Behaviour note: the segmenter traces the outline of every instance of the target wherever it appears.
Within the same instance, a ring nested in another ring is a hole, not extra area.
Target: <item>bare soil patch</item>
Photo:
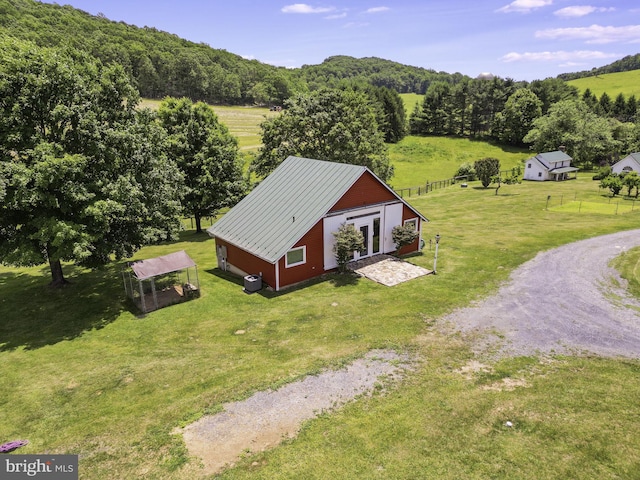
[[[294,437],[304,421],[311,419],[324,412],[336,409],[358,396],[369,394],[388,381],[399,378],[412,365],[409,357],[392,351],[374,350],[345,368],[307,377],[276,390],[259,392],[243,401],[224,404],[224,412],[206,416],[181,430],[190,454],[203,460],[203,474],[214,474],[235,463],[241,455],[274,447],[284,439]]]

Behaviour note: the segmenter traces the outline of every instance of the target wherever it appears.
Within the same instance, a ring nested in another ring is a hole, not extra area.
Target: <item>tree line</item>
[[[219,120],[209,105],[186,98],[165,97],[156,111],[139,107],[139,94],[121,64],[106,64],[78,49],[39,47],[30,42],[0,38],[0,262],[23,267],[49,263],[52,287],[67,284],[61,265],[67,261],[91,268],[132,256],[141,246],[177,238],[183,214],[195,217],[197,233],[201,231],[201,219],[239,201],[250,188],[236,139]],[[269,174],[286,156],[295,155],[367,166],[384,181],[393,174],[384,140],[390,135],[403,135],[406,120],[398,94],[382,87],[346,83],[339,88],[325,88],[289,98],[282,114],[263,121],[262,145],[249,170],[260,178]]]
[[[237,141],[219,121],[209,106],[186,99],[165,98],[157,112],[138,108],[139,94],[121,65],[106,65],[84,52],[73,49],[39,48],[30,42],[0,39],[0,228],[0,260],[5,264],[24,266],[49,264],[53,287],[66,284],[62,268],[62,261],[71,261],[84,266],[93,267],[130,256],[143,245],[176,238],[184,214],[194,215],[200,229],[200,216],[213,214],[221,208],[232,204],[246,192],[247,186],[239,159]]]
[[[613,100],[604,92],[599,99],[588,90],[579,96],[578,90],[559,79],[536,80],[530,83],[495,77],[488,80],[483,78],[464,80],[454,85],[443,82],[436,82],[430,85],[421,104],[417,103],[409,118],[410,133],[420,135],[444,135],[480,137],[515,146],[529,146],[536,151],[554,151],[562,144],[578,164],[588,169],[595,165],[612,164],[626,154],[640,150],[640,126],[638,114],[638,102],[634,95],[627,98],[621,93]]]
[[[596,67],[589,70],[577,72],[561,74],[557,77],[566,81],[587,77],[610,73],[614,73],[626,71],[636,70],[640,69],[640,54],[636,54],[634,55],[629,55],[602,67]]]
[[[0,0],[0,32],[4,35],[31,41],[40,46],[69,46],[87,52],[105,64],[119,63],[143,97],[157,99],[167,96],[184,97],[213,104],[246,104],[281,105],[292,95],[324,87],[337,87],[343,80],[354,80],[380,87],[386,87],[400,93],[424,93],[433,81],[456,82],[464,76],[404,65],[391,61],[374,58],[357,59],[350,57],[338,56],[327,59],[320,65],[306,65],[298,69],[288,69],[264,64],[256,60],[248,60],[227,51],[213,48],[206,44],[191,42],[152,27],[140,27],[110,20],[100,14],[94,16],[72,7],[40,3],[33,0]]]

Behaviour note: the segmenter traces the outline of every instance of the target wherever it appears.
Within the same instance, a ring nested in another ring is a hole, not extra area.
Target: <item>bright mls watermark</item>
[[[33,479],[62,480],[78,480],[78,455],[12,455],[0,456],[0,479],[4,480]]]

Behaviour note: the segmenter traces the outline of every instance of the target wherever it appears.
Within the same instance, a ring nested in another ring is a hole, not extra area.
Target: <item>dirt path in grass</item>
[[[392,351],[375,350],[340,370],[323,372],[289,384],[277,390],[260,392],[243,401],[225,404],[223,412],[205,417],[175,433],[182,433],[190,454],[201,459],[204,467],[202,474],[213,474],[235,463],[244,453],[257,452],[273,447],[285,439],[296,435],[302,423],[326,411],[340,407],[357,396],[368,394],[388,380],[400,377],[411,365],[409,357]]]
[[[640,244],[640,230],[631,230],[572,243],[540,254],[514,271],[509,280],[495,295],[469,307],[461,309],[439,320],[439,325],[461,331],[473,342],[477,351],[487,352],[493,350],[498,354],[517,355],[532,355],[537,353],[592,354],[614,357],[640,357],[640,301],[627,295],[622,286],[624,282],[616,271],[608,266],[610,260],[625,251]]]

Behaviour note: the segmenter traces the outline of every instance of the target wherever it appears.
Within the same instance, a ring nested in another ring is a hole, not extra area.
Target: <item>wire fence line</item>
[[[422,185],[411,187],[407,187],[393,190],[402,198],[409,197],[415,194],[420,195],[425,194],[431,191],[438,189],[447,187],[452,185],[460,181],[466,182],[467,176],[462,176],[460,177],[453,177],[448,179],[431,182],[426,182]]]
[[[469,175],[462,175],[432,182],[426,181],[424,184],[416,186],[399,188],[394,190],[401,198],[410,197],[415,194],[419,195],[426,194],[434,190],[447,187],[462,182],[462,187],[466,187],[466,182],[468,181],[475,180],[475,178],[468,179]],[[504,177],[508,175],[513,175],[514,169],[500,170],[500,176]]]
[[[579,198],[577,192],[573,194],[547,195],[546,199],[545,210],[549,210],[578,213],[585,213],[622,214],[640,210],[640,203],[637,198],[633,198],[626,196],[621,196],[609,197],[606,201],[591,197],[585,198]]]

